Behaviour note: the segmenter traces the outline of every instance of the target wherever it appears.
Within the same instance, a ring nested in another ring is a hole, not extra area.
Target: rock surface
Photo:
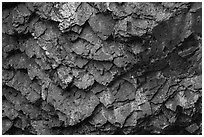
[[[3,2],[2,7],[2,134],[9,135],[63,135],[72,134],[77,135],[81,134],[98,135],[126,134],[130,135],[141,134],[161,134],[165,135],[178,134],[198,135],[202,134],[202,33],[202,3],[166,2],[157,3],[151,2],[41,2],[8,3]]]

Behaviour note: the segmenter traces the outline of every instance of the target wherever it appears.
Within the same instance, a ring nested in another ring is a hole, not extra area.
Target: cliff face
[[[66,3],[3,3],[2,16],[2,107],[2,134],[36,134],[41,135],[56,134],[202,134],[202,111],[201,107],[202,101],[202,34],[202,3],[144,3],[130,2],[114,3],[102,2],[94,3],[68,2]]]

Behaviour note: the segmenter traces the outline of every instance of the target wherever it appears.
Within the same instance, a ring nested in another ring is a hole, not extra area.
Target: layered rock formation
[[[2,134],[36,134],[40,135],[81,134],[193,134],[202,134],[202,111],[201,107],[202,101],[202,16],[202,3],[152,3],[124,2],[120,3],[106,2],[94,2],[38,3],[3,3],[2,18],[2,107]]]

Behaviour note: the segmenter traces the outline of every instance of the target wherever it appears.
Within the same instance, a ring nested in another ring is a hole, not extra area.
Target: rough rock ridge
[[[90,134],[96,135],[113,134],[166,134],[198,135],[202,134],[202,47],[202,3],[178,2],[98,2],[40,2],[10,3],[4,2],[2,8],[2,134],[7,135],[45,135]]]

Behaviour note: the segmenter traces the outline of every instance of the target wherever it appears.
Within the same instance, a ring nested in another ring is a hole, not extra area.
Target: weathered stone
[[[136,19],[135,19],[130,16],[128,16],[128,17],[124,19],[117,22],[115,26],[115,35],[119,35],[123,37],[139,36],[140,37],[150,31],[152,31],[153,27],[157,26],[156,25],[156,22],[152,20]]]
[[[23,130],[26,130],[24,129],[29,128],[27,127],[31,125],[30,124],[27,119],[26,116],[21,114],[19,117],[21,119],[17,121],[17,124],[16,122],[14,126],[19,128]]]
[[[105,116],[104,117],[104,112],[105,111],[101,110],[96,114],[95,115],[90,121],[90,123],[97,127],[101,127],[102,126],[106,123],[107,123],[107,120]]]
[[[90,48],[91,48],[94,46],[90,44],[85,41],[81,40],[78,40],[77,42],[73,44],[72,50],[77,54],[82,56],[86,56],[84,57],[88,56],[89,52],[90,52]]]
[[[129,103],[125,105],[118,108],[114,109],[115,120],[115,124],[119,124],[120,127],[122,127],[127,117],[130,115],[131,111],[131,106]]]
[[[97,33],[97,34],[101,39],[106,40],[112,33],[114,29],[113,30],[115,23],[115,22],[110,15],[98,14],[94,15],[93,14],[89,20],[89,23],[95,33]]]
[[[13,124],[11,120],[7,119],[2,119],[2,134],[3,134],[11,128]]]
[[[125,53],[125,44],[115,41],[104,41],[103,44],[103,49],[105,53],[112,55],[113,59],[115,57],[119,57],[124,55]]]
[[[8,57],[6,64],[7,62],[7,66],[10,66],[14,68],[15,69],[26,69],[29,64],[29,60],[25,54],[19,54],[12,56],[9,58]]]
[[[39,98],[40,100],[40,94],[39,96],[38,91],[41,90],[37,88],[37,89],[32,87],[32,83],[28,76],[29,75],[25,75],[27,74],[21,72],[17,72],[17,73],[12,80],[7,83],[7,85],[13,87],[17,90],[21,91],[21,92],[25,97],[26,95],[26,98],[32,102],[36,102]]]
[[[14,105],[15,109],[19,111],[21,108],[21,104],[23,104],[28,103],[28,102],[24,96],[21,96],[23,95],[19,93],[21,92],[18,92],[12,88],[4,88],[2,89],[2,93],[6,98],[6,99],[12,103]]]
[[[45,31],[43,35],[39,38],[39,40],[50,41],[48,40],[53,41],[53,45],[55,45],[54,40],[58,38],[59,38],[59,37],[61,34],[57,27],[53,25],[50,23],[44,23],[46,24],[42,24],[46,26],[46,30],[43,31]]]
[[[74,80],[74,85],[81,89],[85,89],[88,88],[88,87],[93,85],[95,80],[94,81],[94,77],[90,74],[87,73],[81,76],[76,80]]]
[[[8,101],[7,100],[3,100],[2,103],[2,109],[3,111],[2,116],[5,117],[6,116],[11,120],[15,119],[18,115],[18,113],[14,108],[13,104],[12,104]]]
[[[136,101],[137,105],[140,105],[146,102],[147,98],[145,93],[143,93],[142,89],[137,89],[139,90],[135,91],[135,103]]]
[[[135,111],[130,115],[132,116],[129,116],[125,122],[124,127],[132,127],[136,126],[138,118],[137,114],[138,115],[139,114]]]
[[[202,6],[200,2],[194,2],[196,3],[192,3],[191,6],[190,12],[194,12],[201,8],[202,8]]]
[[[164,85],[161,85],[160,89],[161,87],[161,90],[159,89],[156,94],[151,101],[152,102],[155,104],[158,104],[164,102],[167,98],[168,100],[169,95],[168,97],[169,86],[170,86],[168,82],[164,83]]]
[[[64,83],[66,88],[70,82],[71,83],[73,79],[73,75],[71,73],[71,69],[67,67],[63,66],[57,69],[59,70],[57,72],[59,79],[62,81],[63,85]]]
[[[88,60],[80,57],[77,57],[75,61],[76,66],[80,67],[78,68],[83,68],[88,62]]]
[[[35,38],[37,38],[41,36],[46,30],[47,29],[45,24],[42,22],[37,22],[36,24],[35,22],[34,30],[32,34],[34,37]]]
[[[2,3],[2,77],[2,114],[3,120],[8,119],[12,125],[5,130],[3,134],[103,134],[201,134],[202,100],[201,96],[202,88],[202,37],[201,33],[202,23],[202,3],[173,3],[109,2],[96,3],[90,2],[50,2],[42,3]]]
[[[7,82],[13,78],[14,76],[14,72],[12,71],[4,70],[3,68],[2,73],[2,80],[3,82]]]
[[[197,130],[199,129],[198,125],[195,123],[191,125],[186,128],[187,131],[191,133],[193,133]]]
[[[43,51],[37,43],[37,40],[35,40],[31,38],[27,40],[20,46],[20,49],[23,53],[25,50],[25,53],[29,56],[27,57],[31,57],[29,58],[33,57],[35,54],[37,58],[42,58],[44,54],[42,51]]]
[[[153,96],[158,92],[159,92],[159,88],[163,85],[164,85],[166,80],[165,77],[162,76],[160,72],[155,73],[151,74],[145,79],[147,79],[146,83],[145,83],[143,87],[142,85],[143,90],[150,101],[151,98],[152,99]],[[156,101],[158,101],[157,99]]]
[[[138,119],[141,118],[143,118],[152,114],[152,112],[151,108],[150,103],[146,101],[145,103],[139,106],[139,110],[140,110],[138,113]]]
[[[168,120],[169,123],[175,123],[177,119],[176,113],[168,109],[162,109],[162,113],[163,112],[165,116]]]
[[[125,56],[121,57],[118,57],[114,59],[114,63],[117,67],[122,68],[127,68],[127,66],[131,66],[133,64],[137,64],[138,59],[137,59],[133,56],[127,52]]]
[[[94,62],[90,63],[89,62],[88,66],[89,64],[88,69],[89,67],[88,71],[93,75],[95,80],[99,83],[103,85],[107,85],[109,83],[113,80],[115,74],[116,76],[117,72],[113,71],[109,70],[111,71],[102,72],[104,71],[104,65],[103,67],[101,63],[101,66],[99,65],[100,63],[96,64],[98,63],[92,63]]]
[[[90,5],[86,3],[74,2],[69,2],[67,3],[58,3],[54,4],[54,6],[56,9],[56,11],[52,10],[49,16],[50,16],[52,20],[60,22],[59,26],[60,30],[64,32],[68,30],[75,25],[77,25],[82,26],[90,17],[95,11],[95,9],[90,6]]]
[[[199,96],[198,94],[193,92],[189,90],[185,90],[187,91],[182,91],[178,92],[174,98],[173,99],[166,102],[166,107],[174,111],[176,110],[176,108],[178,105],[184,108],[185,109],[187,109],[193,107],[195,102],[198,100]]]
[[[104,90],[97,95],[101,103],[107,108],[113,105],[113,103],[115,100],[115,98],[111,91],[108,89],[106,89]]]
[[[189,48],[179,52],[178,55],[182,57],[184,57],[188,56],[194,52],[195,50],[196,52],[197,47],[191,47]]]
[[[38,118],[41,114],[39,108],[36,107],[36,106],[29,104],[22,104],[21,106],[21,110],[22,110],[24,114],[29,115],[30,119],[34,119]]]
[[[168,21],[164,22],[163,22],[158,25],[152,30],[153,34],[158,41],[160,41],[157,45],[157,46],[161,46],[164,45],[168,51],[169,49],[170,53],[175,47],[172,45],[176,45],[179,44],[179,41],[183,41],[186,38],[192,34],[191,28],[192,26],[192,15],[187,13],[188,14],[181,14],[173,18],[170,18]],[[183,18],[185,19],[182,19]]]
[[[6,9],[8,10],[3,10],[2,15],[2,20],[5,22],[2,22],[2,32],[5,33],[10,34],[8,35],[13,34],[14,34],[14,32],[12,24],[12,18],[13,17],[9,16],[10,13],[10,9]]]
[[[47,122],[49,128],[56,127],[60,127],[62,125],[62,121],[61,121],[57,118],[53,117],[52,119],[51,117],[51,120]]]
[[[133,85],[127,82],[123,81],[122,82],[121,80],[120,85],[117,91],[114,91],[114,95],[116,100],[119,102],[121,101],[132,100],[134,99],[135,91],[135,89]]]
[[[117,18],[122,18],[128,16],[132,14],[139,18],[143,18],[147,17],[155,20],[160,21],[168,19],[171,15],[171,13],[167,11],[161,6],[154,3],[145,3],[135,2],[131,2],[129,3],[125,3],[121,5],[117,3],[107,3],[107,9],[113,12],[114,16]]]
[[[96,50],[102,46],[102,40],[99,39],[99,38],[94,32],[90,26],[86,26],[83,30],[81,34],[80,35],[81,38],[85,40],[94,45],[94,47]],[[90,49],[92,52],[93,54],[95,52],[94,49]]]
[[[97,49],[97,53],[96,51],[95,54],[93,58],[96,60],[103,61],[108,61],[113,60],[113,56],[112,56],[109,54],[105,52],[104,51],[101,47],[98,51]]]
[[[191,88],[190,86],[192,86],[193,89],[198,90],[202,88],[202,77],[200,74],[199,76],[191,77],[193,78],[188,78],[184,79],[181,83],[181,85],[184,85],[187,89],[188,87]]]
[[[25,28],[27,28],[28,24],[27,24],[29,20],[31,13],[31,12],[27,7],[25,4],[20,4],[16,6],[13,10],[2,13],[4,14],[8,14],[4,16],[3,25],[3,32],[8,34],[10,35],[16,33],[14,32],[21,33],[25,33],[25,34],[29,31]]]
[[[75,53],[86,58],[102,61],[112,61],[114,58],[122,55],[125,54],[124,49],[124,45],[120,43],[112,42],[106,42],[102,43],[102,42],[94,33],[91,29],[90,27],[85,27],[80,36],[80,37],[85,40],[79,40],[75,43],[73,44],[72,49]],[[128,55],[126,55],[126,61],[131,62],[135,59],[132,56]]]
[[[82,27],[81,27],[77,25],[73,26],[71,29],[72,31],[77,33],[80,34],[82,30]]]
[[[85,118],[90,116],[95,108],[98,104],[99,102],[97,98],[93,93],[89,92],[88,93],[84,93],[84,91],[79,90],[70,92],[68,95],[62,95],[62,91],[55,85],[51,84],[49,87],[48,92],[48,96],[47,101],[52,104],[54,105],[55,109],[59,110],[60,111],[66,115],[67,119],[65,119],[66,125],[74,125],[85,119]],[[70,98],[66,98],[66,96],[71,96]],[[74,94],[72,93],[77,92]]]
[[[198,8],[198,10],[196,10],[196,12],[192,15],[193,17],[192,21],[193,23],[192,30],[196,32],[197,33],[201,34],[201,30],[200,29],[202,26],[202,8]]]
[[[95,85],[91,90],[94,94],[97,94],[107,89],[106,88],[106,87],[100,84],[96,83],[96,87]]]
[[[103,118],[104,116],[107,120],[108,121],[112,124],[113,124],[118,127],[122,127],[127,117],[130,115],[131,111],[131,106],[128,102],[128,104],[126,104],[123,106],[117,107],[119,108],[114,108],[114,110],[107,109],[104,107],[102,107],[101,113],[103,114]]]
[[[15,38],[8,35],[4,33],[2,35],[2,53],[3,57],[2,55],[3,58],[7,56],[8,52],[13,51],[11,50],[16,50],[18,47],[19,46]]]
[[[35,121],[31,122],[32,127],[34,128],[37,133],[37,135],[48,135],[52,134],[52,132],[46,125],[45,121],[39,120],[40,121]]]
[[[131,45],[133,53],[136,55],[144,51],[145,47],[143,47],[142,43],[138,43],[140,42],[136,43],[135,43]]]
[[[158,127],[158,132],[161,132],[162,130],[163,129],[168,126],[169,126],[169,123],[164,115],[160,115],[162,116],[158,116],[156,117],[151,121],[152,125],[156,127],[157,129]]]

